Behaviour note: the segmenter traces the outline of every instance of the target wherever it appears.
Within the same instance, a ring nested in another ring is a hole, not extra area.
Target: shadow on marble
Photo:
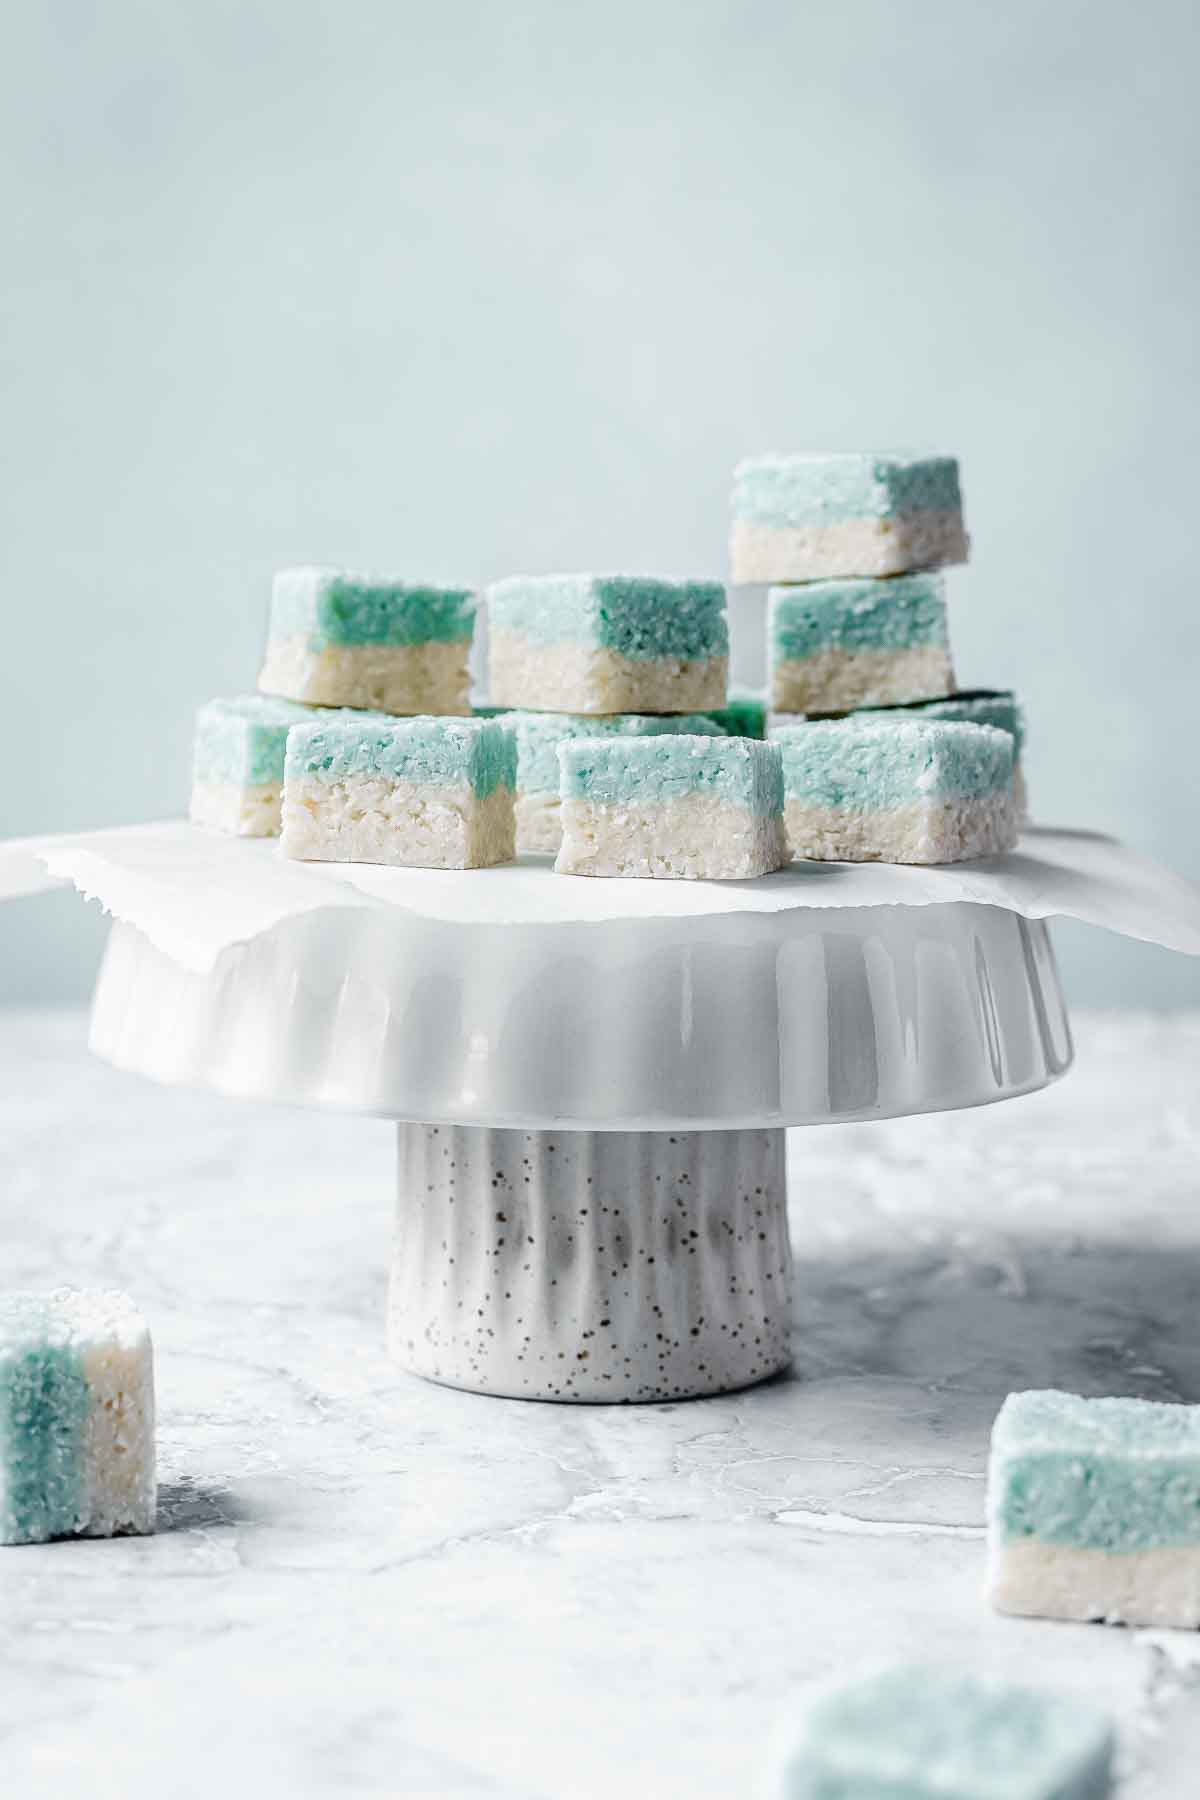
[[[854,1248],[842,1259],[828,1247],[816,1255],[802,1245],[796,1257],[794,1319],[797,1335],[797,1372],[803,1375],[873,1375],[960,1386],[998,1395],[1018,1386],[1076,1386],[1086,1394],[1110,1393],[1190,1403],[1200,1399],[1200,1339],[1195,1330],[1196,1295],[1200,1290],[1200,1252],[1189,1247],[1055,1239],[1009,1231],[971,1230],[940,1237],[922,1247]]]
[[[183,1479],[158,1484],[157,1530],[159,1534],[229,1528],[252,1522],[254,1518],[244,1499],[225,1486]]]

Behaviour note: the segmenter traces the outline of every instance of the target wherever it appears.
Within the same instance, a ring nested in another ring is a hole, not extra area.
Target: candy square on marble
[[[515,852],[514,797],[517,749],[513,732],[496,721],[430,717],[407,720],[339,719],[295,727],[288,735],[285,763],[281,847],[285,855],[299,859],[443,868],[478,868],[512,860]]]
[[[989,1594],[998,1611],[1025,1615],[1195,1629],[1200,1625],[1200,1407],[1112,1397],[1088,1399],[1049,1389],[1009,1394],[993,1426],[988,1482]]]
[[[773,1800],[1031,1800],[1106,1800],[1112,1791],[1113,1731],[1104,1715],[1071,1699],[973,1675],[917,1665],[890,1668],[822,1688],[808,1700],[798,1725],[781,1735],[770,1793]]]
[[[145,1322],[124,1294],[62,1289],[44,1295],[21,1293],[0,1296],[0,1544],[36,1543],[67,1536],[97,1537],[154,1531],[156,1510],[154,1385],[151,1339]]]
[[[948,694],[954,686],[943,578],[935,572],[884,579],[837,579],[796,586],[772,587],[768,597],[768,648],[771,707],[781,712],[811,714]]]
[[[681,736],[577,738],[559,744],[562,843],[555,866],[560,874],[696,879],[746,879],[772,871],[787,860],[782,818],[783,791],[780,753],[775,746],[742,737]]]
[[[864,713],[840,719],[772,728],[772,738],[782,750],[786,825],[792,858],[930,865],[956,862],[1009,849],[1015,844],[1018,830],[1012,785],[1013,738],[989,726],[943,721],[884,722]]]
[[[957,460],[951,457],[867,452],[826,454],[768,454],[745,459],[735,469],[733,493],[732,576],[735,583],[805,582],[840,576],[887,576],[967,561]]]
[[[725,703],[728,645],[724,587],[720,583],[623,576],[569,575],[509,578],[488,589],[490,699],[520,710],[547,710],[588,715],[702,712]]]
[[[319,568],[295,568],[276,574],[273,590],[266,653],[258,684],[261,692],[309,704],[377,710],[396,715],[470,715],[468,661],[474,627],[475,599],[470,589],[411,583],[392,578]]]

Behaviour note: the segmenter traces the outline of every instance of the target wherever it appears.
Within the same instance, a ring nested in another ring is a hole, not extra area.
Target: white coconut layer
[[[1016,845],[1019,825],[1010,787],[978,795],[915,802],[891,809],[864,811],[813,806],[797,799],[785,799],[784,816],[791,857],[798,860],[871,861],[900,864],[938,865],[1001,852]]]
[[[561,802],[562,841],[555,865],[556,873],[604,877],[641,877],[675,879],[750,879],[782,866],[788,857],[781,821],[777,815],[760,815],[704,794],[693,794],[660,806],[599,805],[573,798]]]
[[[1163,1547],[1127,1552],[1071,1547],[1030,1539],[990,1546],[987,1585],[988,1596],[997,1610],[1005,1613],[1082,1622],[1097,1620],[1110,1623],[1190,1629],[1200,1628],[1200,1546]]]
[[[481,800],[468,785],[446,787],[396,782],[380,777],[329,781],[309,776],[284,782],[281,847],[286,856],[301,859],[443,868],[478,868],[512,860],[515,852],[515,820],[511,790],[499,786]]]
[[[734,523],[730,545],[733,584],[808,581],[840,576],[884,576],[966,562],[970,545],[959,513],[925,512],[899,518],[859,518],[821,526],[779,526],[743,520]]]
[[[282,785],[274,783],[241,787],[235,783],[195,780],[192,787],[189,815],[193,822],[233,835],[258,837],[279,835],[282,793]]]
[[[432,641],[411,645],[329,645],[314,653],[305,637],[269,641],[258,683],[259,691],[314,705],[377,710],[398,715],[469,715],[468,643]]]
[[[80,1527],[86,1536],[108,1536],[118,1532],[151,1533],[155,1529],[157,1489],[155,1463],[155,1403],[152,1344],[147,1324],[123,1296],[81,1294],[78,1326],[83,1374],[88,1387],[89,1405],[84,1444],[87,1501],[86,1522]]]
[[[726,655],[688,661],[674,658],[631,659],[609,648],[570,643],[538,645],[518,633],[493,630],[489,641],[489,696],[495,706],[596,715],[623,713],[681,713],[703,711],[725,705],[728,661]]]
[[[809,657],[779,660],[771,670],[771,707],[785,714],[847,710],[866,705],[881,705],[946,695],[954,690],[954,674],[950,653],[944,646],[922,645],[893,650],[850,651],[840,646],[825,646]]]
[[[518,794],[515,804],[516,826],[516,847],[519,852],[557,853],[561,843],[562,832],[559,794],[550,792]]]

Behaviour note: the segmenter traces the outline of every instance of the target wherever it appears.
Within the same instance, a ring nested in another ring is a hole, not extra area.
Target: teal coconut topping
[[[85,1435],[89,1398],[81,1357],[51,1303],[35,1295],[11,1295],[0,1299],[0,1543],[38,1542],[72,1533],[77,1527],[84,1501]]]
[[[1009,1395],[997,1416],[992,1433],[988,1491],[989,1521],[1004,1542],[1031,1538],[1063,1546],[1122,1552],[1200,1544],[1200,1407],[1109,1397],[1089,1399],[1050,1389]]]
[[[884,718],[902,718],[916,714],[923,718],[936,718],[989,725],[1007,732],[1014,740],[1014,754],[1019,757],[1025,741],[1025,723],[1023,707],[1011,691],[989,690],[962,691],[941,699],[919,700],[883,707],[860,709],[865,713]]]
[[[557,752],[559,744],[571,738],[614,736],[624,737],[670,735],[723,736],[722,728],[710,717],[699,715],[619,715],[597,716],[524,712],[509,712],[502,719],[515,733],[517,748],[517,788],[523,794],[559,792],[559,766]]]
[[[536,577],[515,576],[492,585],[487,594],[491,630],[521,636],[537,647],[568,643],[613,650],[632,660],[674,659],[693,661],[727,655],[728,646],[724,588],[720,583],[621,576],[568,575]]]
[[[784,527],[827,526],[858,518],[879,519],[902,518],[926,512],[956,514],[962,512],[957,459],[945,456],[921,456],[905,452],[888,453],[849,453],[824,454],[767,454],[743,460],[734,471],[733,512],[735,519]]]
[[[830,647],[850,652],[887,652],[927,646],[946,648],[948,641],[944,579],[938,574],[914,574],[887,579],[839,579],[771,588],[768,597],[768,640],[774,661],[802,660]]]
[[[426,717],[386,722],[358,718],[295,727],[288,735],[286,758],[287,781],[312,778],[333,783],[378,778],[390,781],[448,787],[468,786],[482,800],[499,787],[514,789],[516,776],[516,741],[512,731],[497,721]]]
[[[781,756],[776,746],[737,737],[674,736],[585,738],[563,741],[558,750],[561,774],[560,793],[563,800],[582,800],[601,806],[639,805],[658,806],[700,794],[763,816],[781,811],[783,799]]]
[[[785,1756],[781,1796],[795,1800],[983,1800],[1107,1800],[1115,1736],[1104,1715],[1072,1699],[938,1668],[917,1665],[891,1668],[822,1690],[811,1700]]]
[[[209,701],[197,711],[194,740],[194,774],[198,781],[219,781],[244,786],[277,785],[283,782],[286,737],[290,727],[322,716],[316,709],[286,700],[257,695]]]
[[[306,639],[308,649],[316,654],[327,647],[368,645],[409,646],[425,643],[469,642],[473,632],[476,606],[474,594],[468,588],[409,583],[391,578],[317,568],[299,568],[280,571],[274,579],[269,631],[273,640]]]
[[[765,693],[730,687],[724,708],[712,709],[707,715],[728,734],[762,740],[766,735],[768,708]]]
[[[782,752],[786,796],[819,807],[875,811],[926,801],[981,795],[1008,788],[1012,778],[1013,742],[1009,735],[991,727],[947,721],[883,722],[862,713],[837,720],[780,726],[773,735]]]

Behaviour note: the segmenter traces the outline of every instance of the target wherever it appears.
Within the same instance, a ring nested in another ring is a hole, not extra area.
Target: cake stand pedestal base
[[[398,1128],[399,1168],[398,1212],[389,1304],[389,1342],[395,1358],[415,1373],[452,1386],[513,1397],[582,1402],[674,1400],[726,1392],[760,1381],[784,1368],[789,1361],[790,1259],[786,1217],[785,1132],[759,1128],[675,1132],[522,1130],[403,1122]]]

